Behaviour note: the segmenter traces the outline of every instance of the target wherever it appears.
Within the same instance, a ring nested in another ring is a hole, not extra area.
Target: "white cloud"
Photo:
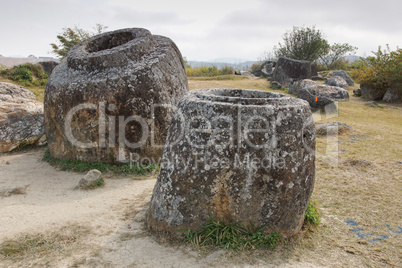
[[[165,35],[175,41],[184,55],[189,59],[200,60],[207,60],[220,57],[229,57],[257,59],[265,50],[269,50],[282,39],[282,35],[294,26],[310,26],[314,25],[325,33],[329,42],[346,43],[359,47],[359,53],[369,54],[380,45],[390,44],[392,49],[402,44],[402,21],[399,14],[402,9],[402,3],[398,0],[384,0],[380,2],[369,0],[362,2],[339,0],[335,2],[283,0],[279,1],[210,0],[198,1],[190,1],[174,0],[170,1],[152,0],[145,1],[121,0],[32,0],[30,1],[4,1],[0,13],[0,31],[2,35],[0,54],[7,55],[23,54],[45,55],[50,49],[49,43],[56,41],[56,35],[65,27],[77,26],[86,29],[91,29],[97,22],[109,26],[109,30],[131,27],[141,27],[149,29],[153,34]]]

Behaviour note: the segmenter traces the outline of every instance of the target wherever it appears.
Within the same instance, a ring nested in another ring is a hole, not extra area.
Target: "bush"
[[[260,70],[263,69],[264,65],[265,65],[265,61],[262,62],[253,64],[251,67],[251,70],[252,72],[256,70]]]
[[[352,71],[352,76],[361,84],[366,84],[383,94],[390,88],[397,90],[402,94],[402,48],[392,52],[387,44],[387,48],[383,52],[380,46],[377,52],[373,52],[374,56],[363,58],[357,64],[356,69]]]
[[[14,82],[19,82],[26,86],[42,86],[46,85],[47,80],[48,76],[44,71],[41,65],[37,64],[26,63],[19,65],[15,66],[11,69],[7,70],[2,70],[0,74],[7,76],[11,80],[16,81]]]

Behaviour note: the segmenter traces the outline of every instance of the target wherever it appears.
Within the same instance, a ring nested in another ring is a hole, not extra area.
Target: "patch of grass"
[[[2,70],[0,73],[5,77],[15,82],[17,82],[25,86],[45,86],[47,82],[48,76],[44,71],[41,65],[29,63],[24,63],[26,64],[22,64],[12,67],[14,68]]]
[[[304,220],[306,225],[318,225],[320,222],[320,217],[319,213],[317,209],[314,205],[312,201],[310,201],[306,211],[305,214]]]
[[[84,190],[91,190],[102,187],[105,185],[103,178],[99,178],[95,180],[89,182],[83,183],[76,187],[77,190],[78,188]]]
[[[373,101],[371,101],[364,104],[368,106],[370,107],[373,107],[384,108],[384,106]]]
[[[111,164],[100,162],[86,162],[78,160],[60,159],[53,157],[47,149],[42,160],[47,162],[53,166],[57,167],[61,170],[65,171],[84,172],[94,169],[96,169],[103,173],[108,172],[115,174],[123,174],[127,175],[131,174],[136,175],[144,175],[152,172],[159,169],[159,163],[154,164],[144,165],[132,164],[134,165],[127,164],[121,165],[115,164]]]
[[[49,234],[26,234],[14,239],[4,241],[0,245],[0,255],[7,259],[16,261],[23,259],[29,256],[34,257],[34,258],[44,256],[56,251],[62,251],[71,246],[75,246],[79,237],[85,235],[89,231],[85,228],[78,226],[64,227],[57,232],[53,232]]]
[[[267,249],[271,249],[275,248],[279,241],[281,236],[277,233],[267,234],[263,233],[264,226],[258,227],[253,226],[249,227],[242,224],[231,219],[227,222],[211,217],[208,224],[204,225],[199,231],[188,230],[185,234],[185,241],[190,242],[197,246],[210,246],[233,250],[237,251],[238,250],[259,249],[263,248]]]

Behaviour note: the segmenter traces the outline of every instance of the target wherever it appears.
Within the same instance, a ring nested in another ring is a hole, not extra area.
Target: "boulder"
[[[306,88],[314,88],[320,85],[320,84],[316,82],[309,79],[303,79],[305,80],[300,80],[295,82],[289,87],[288,92],[289,93],[295,95],[297,95],[301,89]]]
[[[291,93],[297,95],[300,90],[302,89],[306,89],[311,93],[316,96],[320,96],[339,101],[349,100],[349,95],[348,91],[342,88],[333,86],[330,86],[313,81],[309,79],[305,79],[295,82],[289,89],[289,93]]]
[[[282,86],[279,82],[275,81],[272,81],[270,84],[272,88],[277,89],[281,89],[282,87]]]
[[[147,215],[147,223],[151,229],[175,233],[179,230],[191,229],[196,230],[208,223],[211,216],[224,221],[235,220],[248,225],[261,226],[265,233],[278,232],[286,236],[296,234],[302,226],[306,209],[314,187],[315,167],[315,130],[311,112],[307,102],[281,94],[264,91],[241,89],[203,89],[192,91],[182,99],[173,117],[163,155],[160,172],[155,186]]]
[[[319,83],[309,79],[305,79],[295,82],[289,89],[289,93],[296,95],[297,97],[308,101],[313,110],[318,109],[324,110],[327,112],[336,112],[336,107],[334,101],[344,101],[349,99],[349,95],[348,91],[343,88],[325,85]]]
[[[161,156],[173,110],[180,100],[188,91],[188,83],[181,53],[172,40],[166,37],[151,34],[147,29],[131,28],[104,33],[88,39],[73,47],[66,58],[54,69],[47,83],[44,102],[45,112],[45,126],[50,154],[58,158],[94,162],[123,163],[145,161],[157,162]]]
[[[102,174],[99,170],[95,169],[91,169],[93,170],[88,171],[84,178],[80,179],[80,180],[75,188],[76,189],[87,189],[99,179],[100,179]]]
[[[316,126],[316,135],[338,135],[348,131],[352,129],[350,126],[344,123],[340,122],[330,122],[332,123],[321,124]]]
[[[311,79],[311,63],[308,61],[288,59],[289,58],[280,57],[277,62],[275,69],[273,73],[273,80],[278,82],[285,86],[289,86],[295,81],[305,79]]]
[[[385,92],[380,91],[371,86],[367,84],[361,84],[360,86],[361,92],[362,97],[368,100],[382,100],[385,94]]]
[[[261,70],[265,77],[272,77],[276,64],[276,62],[272,61],[266,61],[262,69],[263,70]]]
[[[313,94],[308,90],[304,88],[298,92],[297,97],[301,99],[306,100],[309,104],[313,111],[315,111],[319,110],[326,113],[327,114],[336,113],[337,111],[337,107],[334,101],[326,96],[320,96],[320,97]]]
[[[353,92],[354,95],[358,97],[362,96],[362,92],[360,88],[356,89],[354,89]]]
[[[337,71],[333,71],[332,74],[333,77],[338,76],[342,77],[347,83],[350,86],[354,86],[354,82],[353,81],[347,73],[343,70],[335,70]]]
[[[0,152],[8,152],[16,148],[20,145],[36,144],[44,135],[44,126],[43,103],[34,100],[35,96],[31,91],[23,87],[14,85],[10,83],[0,82]]]
[[[318,76],[318,70],[317,65],[316,63],[312,63],[311,66],[311,76]]]
[[[259,77],[265,76],[264,75],[264,74],[261,69],[256,69],[258,70],[255,70],[251,72],[254,76]]]
[[[51,61],[45,61],[43,62],[39,62],[39,63],[42,67],[45,73],[49,76],[50,76],[53,70],[58,64],[57,62]]]
[[[389,88],[384,95],[383,99],[382,100],[389,103],[396,102],[401,102],[402,100],[402,92],[395,89]]]
[[[337,87],[346,88],[349,86],[347,82],[340,76],[334,76],[330,78],[325,82],[326,85],[333,86]]]

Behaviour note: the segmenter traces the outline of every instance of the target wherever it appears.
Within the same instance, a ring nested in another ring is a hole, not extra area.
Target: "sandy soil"
[[[318,229],[297,243],[282,244],[274,251],[229,252],[220,250],[212,251],[198,250],[189,245],[178,245],[149,234],[144,225],[144,216],[155,182],[155,175],[142,178],[118,177],[105,177],[105,187],[91,191],[72,190],[84,174],[60,171],[41,160],[46,149],[42,148],[0,155],[0,244],[9,239],[18,239],[38,234],[59,234],[63,237],[75,236],[62,246],[37,254],[27,254],[15,259],[0,257],[0,267],[402,267],[402,197],[402,130],[401,126],[402,106],[384,104],[384,109],[367,106],[363,100],[352,96],[350,102],[340,103],[338,117],[322,119],[322,122],[339,121],[352,126],[353,131],[340,135],[334,142],[326,137],[317,137],[316,188],[312,196],[322,215],[322,222]],[[236,81],[189,81],[192,88],[213,87],[237,87],[267,89],[267,79]],[[8,196],[7,191],[20,186],[22,194]]]
[[[42,267],[50,264],[50,267],[70,267],[74,265],[81,267],[208,267],[212,266],[227,267],[234,267],[236,263],[227,264],[231,254],[223,251],[218,251],[206,255],[184,246],[175,246],[159,242],[146,231],[143,222],[146,206],[149,202],[155,181],[155,177],[149,177],[145,180],[134,180],[130,178],[105,178],[106,186],[92,191],[72,190],[83,174],[59,171],[45,162],[41,161],[45,148],[0,155],[0,192],[4,193],[0,198],[0,242],[17,238],[23,234],[32,234],[58,232],[63,228],[85,227],[89,232],[77,241],[77,250],[67,255],[63,251],[47,256],[28,256],[18,261],[0,260],[0,267]],[[279,261],[275,261],[271,264],[258,260],[256,266],[273,267],[318,267],[307,263],[291,263]],[[26,190],[26,194],[3,196],[7,190],[16,187],[21,187]]]

